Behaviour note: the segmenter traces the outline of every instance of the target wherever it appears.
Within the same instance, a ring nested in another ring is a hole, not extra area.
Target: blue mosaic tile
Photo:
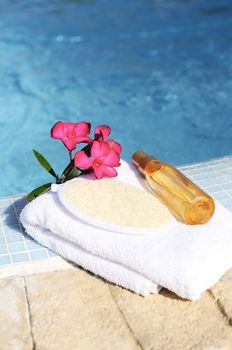
[[[1,207],[0,208],[0,215],[2,216],[7,214],[7,210],[5,206]],[[12,215],[14,215],[13,211],[11,211]]]
[[[23,237],[21,233],[16,233],[14,234],[6,235],[6,239],[7,243],[11,243],[23,241]]]
[[[220,163],[215,163],[211,165],[208,165],[211,167],[215,170],[222,171],[222,167]]]
[[[205,187],[209,193],[214,193],[221,192],[221,188],[215,185],[216,186],[212,185],[214,186],[208,185],[210,186],[205,186]]]
[[[229,193],[228,195],[227,193],[222,191],[223,192],[218,192],[214,194],[213,193],[213,197],[217,200],[221,200],[230,199]]]
[[[36,251],[30,252],[30,253],[32,260],[40,260],[47,259],[48,257],[47,251],[45,250],[39,250],[41,251]]]
[[[2,220],[3,225],[8,226],[13,226],[18,225],[18,217],[14,215],[15,216],[10,216],[4,217],[3,215]]]
[[[205,175],[213,180],[216,178],[219,178],[222,174],[217,171],[214,171],[210,169],[205,169],[204,172]]]
[[[7,255],[1,256],[0,254],[0,265],[4,265],[11,264],[11,261],[9,255]]]
[[[195,178],[191,179],[195,182],[197,182],[199,186],[206,186],[210,187],[208,186],[213,186],[214,184],[214,182],[208,179],[207,179],[196,181]]]
[[[224,190],[230,190],[232,187],[232,182],[227,182],[229,183],[225,183],[221,184],[221,188]]]
[[[25,247],[24,242],[18,242],[16,243],[12,243],[8,244],[8,246],[9,252],[13,253],[17,252],[21,252],[25,251]]]
[[[21,233],[20,225],[18,224],[16,225],[3,225],[3,229],[7,232],[7,235],[12,235],[18,233],[22,234]]]
[[[229,199],[225,199],[221,200],[221,203],[226,207],[229,209],[231,206],[232,208],[232,200],[230,197]]]
[[[223,169],[223,174],[230,176],[232,180],[232,167],[231,169],[229,168],[227,169]]]
[[[208,178],[204,175],[195,175],[194,177],[192,175],[192,179],[193,177],[196,182],[197,181],[202,181],[200,180],[206,181],[207,179]]]
[[[193,169],[183,168],[183,171],[185,171],[187,176],[192,176],[197,175],[195,176],[199,175],[199,170],[192,168]]]
[[[58,255],[56,253],[50,250],[48,250],[49,257],[55,257]]]
[[[43,246],[33,240],[32,241],[26,242],[26,246],[29,251],[34,250],[38,250],[42,248],[43,248]]]
[[[29,257],[27,253],[19,253],[17,254],[13,254],[11,255],[13,263],[16,263],[25,262],[29,261]]]
[[[5,243],[5,239],[3,235],[1,236],[0,237],[0,244],[4,244]]]
[[[1,207],[5,207],[6,208],[12,204],[12,199],[4,199],[4,197],[0,197],[0,205]]]
[[[7,246],[5,245],[0,245],[0,255],[5,254],[7,254]]]
[[[217,179],[217,181],[221,184],[225,184],[229,182],[231,182],[231,177],[227,175],[221,174]]]

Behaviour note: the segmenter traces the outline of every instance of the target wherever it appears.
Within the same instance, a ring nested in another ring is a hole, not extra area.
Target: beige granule
[[[133,186],[123,182],[110,179],[94,180],[76,179],[65,183],[63,193],[65,199],[82,213],[100,221],[114,225],[141,228],[150,228],[159,226],[170,222],[172,217],[169,211],[155,196]]]

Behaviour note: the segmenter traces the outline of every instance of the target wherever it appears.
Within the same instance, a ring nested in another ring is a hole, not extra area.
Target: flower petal
[[[101,167],[95,167],[93,164],[93,168],[96,178],[99,179],[100,179],[104,177],[104,175],[102,171]]]
[[[66,148],[70,151],[74,150],[76,148],[76,144],[75,140],[70,139],[66,137],[61,139]]]
[[[120,157],[118,153],[114,150],[112,149],[111,148],[109,152],[103,159],[103,157],[101,158],[102,162],[104,165],[112,167],[119,166]]]
[[[78,135],[86,136],[90,133],[91,125],[91,124],[86,122],[81,122],[77,123],[73,123],[75,124],[75,130],[74,128],[76,135]]]
[[[104,177],[116,177],[118,174],[116,170],[117,169],[115,169],[112,167],[110,167],[102,165],[100,169],[101,169],[103,176]]]
[[[76,136],[75,138],[76,144],[79,143],[85,142],[86,143],[91,143],[92,141],[93,140],[89,137],[87,136],[83,136],[79,135],[81,136]]]
[[[87,155],[86,155],[84,151],[80,151],[76,152],[76,153],[74,157],[74,163],[76,167],[84,169],[88,169],[92,165],[90,160]]]
[[[109,140],[107,140],[108,145],[109,143],[110,148],[114,149],[118,154],[120,154],[122,150],[122,148],[120,144],[115,141],[111,139]]]
[[[92,142],[92,139],[87,136],[89,134],[90,130],[90,123],[82,122],[78,123],[64,123],[64,132],[67,139],[72,140],[70,141],[74,144],[75,142],[75,146],[79,143],[84,142],[88,143]]]
[[[69,122],[65,122],[63,123],[64,127],[64,131],[66,135],[67,136],[72,133],[74,133],[74,131],[76,123]]]
[[[97,126],[95,129],[94,136],[95,134],[95,139],[101,141],[105,141],[109,135],[111,131],[110,127],[106,125],[99,125],[101,126]]]
[[[109,145],[106,142],[102,141],[94,141],[91,148],[91,158],[94,159],[99,158],[103,156],[105,156],[109,153],[110,149]]]
[[[61,138],[65,137],[64,124],[62,121],[58,121],[52,128],[50,132],[51,137],[57,139],[63,139]]]

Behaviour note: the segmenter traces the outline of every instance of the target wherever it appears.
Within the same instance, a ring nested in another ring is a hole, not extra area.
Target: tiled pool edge
[[[214,199],[221,203],[228,209],[232,212],[232,156],[225,156],[225,157],[214,159],[201,163],[197,163],[188,165],[184,165],[178,168],[182,171],[192,180],[197,183],[200,187],[214,197]]]
[[[58,256],[56,257],[52,257],[47,259],[36,261],[30,261],[23,263],[15,263],[10,265],[4,265],[0,267],[0,280],[6,278],[21,277],[19,276],[23,277],[36,274],[52,272],[59,271],[65,271],[75,269],[75,265],[66,261],[66,260]]]
[[[19,220],[19,214],[25,203],[25,194],[16,194],[18,195],[0,197],[0,278],[3,276],[13,276],[22,274],[51,271],[72,267],[72,265],[35,241],[24,232]],[[223,204],[227,208],[232,211],[232,156],[228,156],[217,159],[213,159],[206,162],[179,166],[178,168],[186,174],[191,179],[195,182],[204,190],[212,195],[215,199]]]
[[[4,197],[0,198],[0,265],[9,265],[26,262],[38,260],[42,260],[50,258],[57,255],[33,240],[30,236],[26,234],[19,220],[19,215],[22,209],[26,205],[25,195],[17,195],[13,196]]]

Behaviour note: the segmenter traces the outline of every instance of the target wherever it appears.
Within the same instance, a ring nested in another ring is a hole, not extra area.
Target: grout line
[[[13,263],[13,261],[9,250],[8,243],[6,238],[6,234],[2,221],[1,216],[0,219],[0,224],[1,230],[3,234],[4,242],[5,240],[5,245],[7,250],[7,254],[9,257],[10,261],[10,265],[14,264]]]
[[[226,319],[227,322],[226,323],[230,326],[232,326],[232,318],[229,317],[223,305],[218,298],[217,300],[216,298],[211,290],[209,288],[208,292],[211,298],[214,302],[222,315],[224,319]]]
[[[113,301],[118,310],[122,317],[130,333],[140,350],[144,350],[141,344],[137,338],[135,337],[135,333],[134,333],[132,328],[130,326],[125,315],[121,309],[120,308],[115,298],[114,297],[111,289],[112,287],[108,284],[109,291]]]
[[[24,232],[23,232],[21,224],[19,220],[19,216],[17,210],[15,206],[15,201],[12,200],[12,204],[16,217],[18,221],[19,226],[21,234],[22,234],[23,242],[25,252],[27,255],[29,262],[31,259],[31,258],[29,254],[28,253],[28,252],[25,239]]]
[[[232,156],[227,156],[225,157],[221,157],[214,159],[216,158],[206,161],[204,161],[196,163],[186,164],[177,166],[177,167],[182,169],[187,168],[192,168],[201,166],[208,167],[214,167],[215,165],[219,165],[222,163],[226,166],[230,168],[232,161]]]
[[[33,322],[32,321],[32,317],[30,305],[28,296],[28,292],[27,288],[26,281],[25,277],[23,277],[24,287],[24,289],[26,301],[28,315],[29,327],[30,331],[30,335],[32,344],[32,349],[30,350],[36,350],[36,345],[32,329]]]

